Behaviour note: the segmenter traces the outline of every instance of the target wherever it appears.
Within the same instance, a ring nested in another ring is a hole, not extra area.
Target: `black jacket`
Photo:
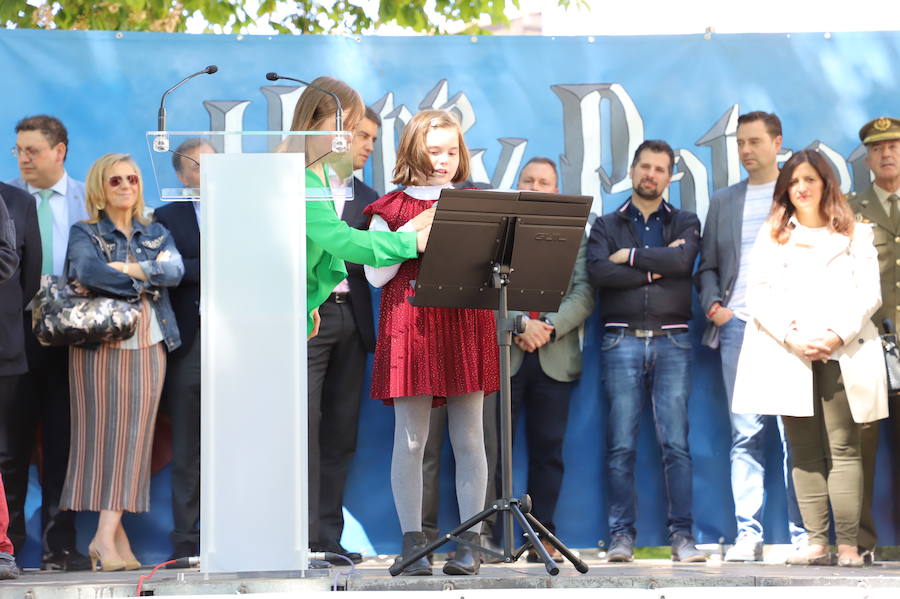
[[[200,234],[193,202],[173,202],[155,210],[154,217],[169,230],[181,256],[184,266],[184,274],[178,286],[169,289],[170,300],[181,339],[181,346],[173,351],[173,356],[185,352],[190,348],[195,339],[200,319],[199,313],[200,301]]]
[[[632,224],[625,212],[632,199],[630,198],[615,211],[596,219],[590,232],[587,256],[587,265],[590,281],[599,292],[599,307],[604,324],[615,323],[641,329],[659,329],[666,325],[688,323],[691,318],[692,273],[700,242],[700,221],[694,213],[676,209],[669,203],[663,201],[663,241],[667,245],[678,239],[684,239],[685,243],[678,247],[640,248]],[[612,263],[609,259],[610,255],[622,248],[636,248],[633,265]],[[658,274],[661,278],[653,279],[652,274]]]
[[[42,249],[35,200],[29,193],[0,182],[0,203],[5,203],[15,233],[12,245],[13,257],[18,256],[18,268],[11,273],[11,278],[0,284],[0,376],[18,375],[26,372],[25,335],[32,335],[30,318],[24,322],[24,307],[38,290],[42,263]]]
[[[362,266],[351,262],[345,262],[348,273],[348,281],[351,297],[351,306],[359,334],[367,353],[375,352],[375,339],[374,320],[372,308],[371,291]],[[373,189],[357,178],[354,178],[354,200],[345,204],[341,218],[352,227],[363,230],[368,229],[369,217],[363,213],[364,208],[379,198],[379,194]]]

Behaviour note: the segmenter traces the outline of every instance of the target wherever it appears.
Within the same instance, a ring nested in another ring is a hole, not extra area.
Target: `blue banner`
[[[562,191],[594,196],[593,213],[609,212],[625,199],[631,187],[626,173],[634,150],[644,139],[662,138],[678,150],[672,202],[704,215],[711,192],[743,178],[735,138],[737,114],[753,110],[775,111],[783,120],[785,153],[813,146],[835,166],[845,192],[870,182],[856,131],[867,121],[882,114],[897,116],[900,90],[895,67],[900,61],[900,33],[543,38],[537,37],[391,37],[239,36],[1,30],[0,67],[7,89],[0,99],[0,140],[14,146],[14,124],[23,116],[46,113],[59,117],[69,129],[68,172],[81,180],[94,159],[110,151],[133,153],[147,176],[151,167],[144,132],[155,129],[160,94],[171,84],[211,63],[219,66],[218,74],[198,78],[173,93],[167,102],[169,130],[276,130],[289,127],[296,88],[269,85],[264,73],[274,71],[308,80],[324,74],[347,80],[382,115],[384,126],[364,178],[381,191],[388,189],[398,133],[411,115],[423,108],[452,107],[461,117],[477,180],[498,187],[513,186],[520,166],[532,156],[548,156],[560,162]],[[597,314],[588,323],[585,336],[585,372],[574,392],[565,447],[566,475],[557,515],[558,535],[573,547],[588,547],[607,537],[605,473],[606,408],[600,389]],[[704,319],[697,308],[692,326],[696,345],[690,415],[694,481],[695,532],[699,542],[732,541],[735,532],[729,463],[730,431],[717,354],[698,345]],[[359,442],[346,498],[347,506],[379,553],[398,551],[400,535],[388,482],[393,414],[379,402],[365,400]],[[648,412],[643,421],[638,459],[638,545],[666,544],[665,495],[655,435]],[[135,541],[139,556],[151,563],[167,556],[170,519],[167,469],[153,479],[152,515],[128,517],[126,527],[140,526],[144,534]],[[780,453],[774,430],[769,439],[765,522],[767,543],[788,542]],[[898,544],[891,525],[890,458],[883,438],[875,497],[882,545]],[[444,472],[441,524],[446,529],[457,521],[449,466]],[[523,491],[526,448],[518,442],[515,451],[516,490]],[[0,181],[17,176],[15,159],[6,153],[0,161]],[[33,566],[39,543],[31,542],[23,561]],[[31,530],[37,533],[34,498],[29,504]],[[79,532],[89,536],[94,522],[85,516]],[[266,409],[261,398],[248,398],[254,409]]]

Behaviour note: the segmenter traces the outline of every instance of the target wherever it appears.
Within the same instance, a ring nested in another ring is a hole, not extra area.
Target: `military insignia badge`
[[[885,117],[882,117],[876,120],[875,120],[872,126],[878,131],[885,131],[890,128],[891,124],[891,120]]]

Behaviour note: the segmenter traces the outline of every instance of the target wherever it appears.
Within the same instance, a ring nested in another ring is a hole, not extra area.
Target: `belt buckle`
[[[650,338],[654,337],[654,330],[637,329],[633,329],[635,337],[640,338]]]
[[[333,294],[334,302],[338,304],[342,304],[347,302],[347,294],[345,293],[335,293]]]

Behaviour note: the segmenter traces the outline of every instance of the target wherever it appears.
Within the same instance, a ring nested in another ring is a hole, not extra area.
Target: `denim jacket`
[[[69,280],[77,280],[85,287],[97,293],[132,300],[138,299],[142,292],[146,292],[155,312],[169,352],[181,345],[180,336],[169,299],[167,287],[177,286],[184,273],[183,262],[170,233],[163,225],[155,222],[145,225],[133,218],[132,225],[132,236],[130,240],[104,215],[97,225],[78,221],[71,227],[66,258],[66,275]],[[149,280],[140,281],[108,266],[107,262],[128,261],[129,250]],[[170,252],[167,260],[157,260],[157,256],[164,251]]]

